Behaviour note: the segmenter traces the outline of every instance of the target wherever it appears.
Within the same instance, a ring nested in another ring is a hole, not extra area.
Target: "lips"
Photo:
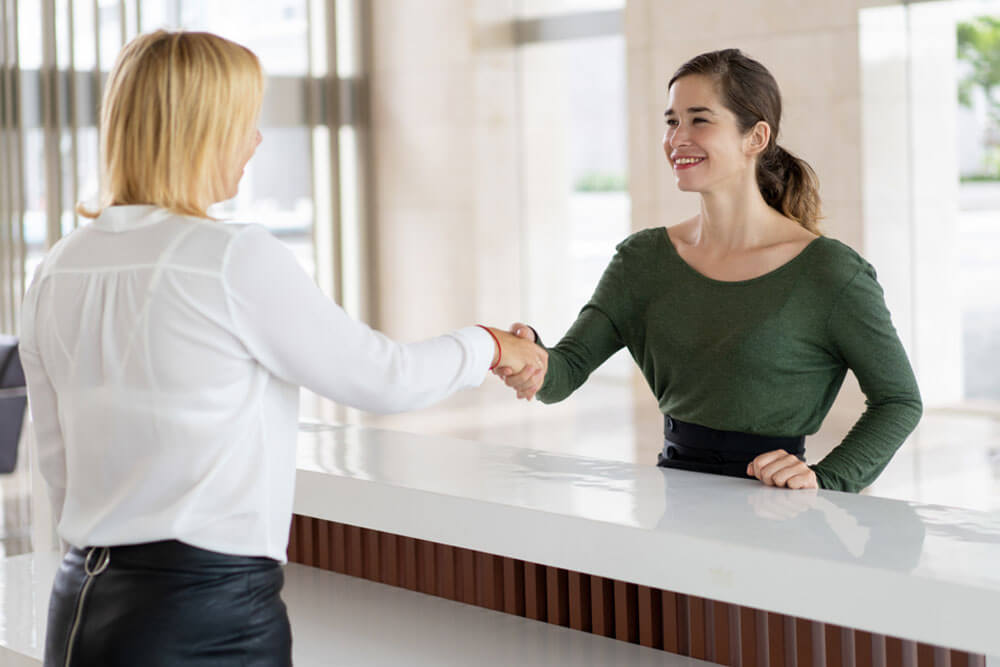
[[[706,160],[706,157],[696,156],[681,156],[673,158],[673,165],[675,170],[681,170],[693,168]]]

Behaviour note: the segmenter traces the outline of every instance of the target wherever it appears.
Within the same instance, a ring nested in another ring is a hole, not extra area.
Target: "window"
[[[527,268],[525,307],[528,319],[551,345],[567,330],[591,295],[618,243],[630,233],[630,202],[627,190],[625,41],[621,26],[621,2],[562,2],[525,4],[518,27],[521,43],[518,52],[519,89],[521,125],[520,152],[522,211],[522,246]],[[633,364],[624,350],[595,372],[595,377],[629,378]],[[573,14],[553,14],[553,10],[577,9]],[[596,8],[606,11],[581,11]]]
[[[866,228],[866,253],[879,270],[898,329],[911,354],[927,407],[1000,408],[1000,175],[1000,90],[997,86],[1000,71],[988,69],[1000,42],[1000,3],[996,0],[960,0],[915,3],[862,10],[860,15]]]
[[[98,191],[98,107],[104,81],[123,43],[137,34],[161,28],[212,31],[248,46],[259,56],[268,79],[260,122],[264,140],[247,169],[237,196],[209,210],[220,218],[263,223],[293,250],[303,267],[356,316],[362,309],[360,284],[363,251],[360,167],[365,146],[358,130],[360,3],[356,0],[278,0],[220,0],[209,3],[187,0],[98,0],[94,3],[46,0],[39,3],[7,2],[3,18],[3,162],[0,179],[4,194],[3,226],[7,243],[0,258],[5,270],[3,330],[15,332],[20,293],[47,249],[63,235],[87,221],[74,214],[75,203],[94,199]]]

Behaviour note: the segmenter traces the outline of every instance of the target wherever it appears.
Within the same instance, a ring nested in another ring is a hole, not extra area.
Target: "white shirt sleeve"
[[[349,317],[339,305],[322,293],[285,246],[259,225],[249,225],[230,242],[223,265],[223,282],[235,331],[252,356],[277,377],[306,388],[342,404],[377,413],[401,412],[430,405],[463,388],[481,385],[494,356],[494,344],[490,335],[479,327],[469,327],[420,342],[401,344]]]
[[[48,486],[54,520],[57,525],[62,515],[66,493],[66,457],[64,440],[59,420],[57,396],[43,364],[36,345],[35,326],[37,303],[37,289],[41,272],[41,265],[32,284],[35,289],[28,289],[22,308],[22,318],[19,342],[19,355],[25,373],[31,418],[33,423],[40,471]]]

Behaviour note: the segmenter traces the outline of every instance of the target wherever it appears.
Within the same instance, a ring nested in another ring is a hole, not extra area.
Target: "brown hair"
[[[94,211],[78,205],[79,214],[96,218],[106,206],[131,204],[152,204],[182,215],[207,217],[206,207],[225,195],[225,168],[233,163],[257,120],[263,93],[263,74],[257,57],[247,48],[211,33],[158,31],[136,37],[123,48],[109,76],[102,103],[100,122],[100,157],[102,180],[99,206]]]
[[[771,138],[768,145],[758,158],[756,170],[757,181],[761,194],[768,205],[797,222],[811,232],[820,234],[818,224],[821,206],[816,174],[809,165],[777,144],[782,106],[780,93],[776,80],[762,64],[750,58],[737,49],[726,49],[701,54],[689,60],[677,70],[669,82],[668,88],[681,78],[690,75],[703,75],[711,78],[717,86],[723,105],[735,115],[741,131],[746,133],[760,121],[766,122],[771,128]]]

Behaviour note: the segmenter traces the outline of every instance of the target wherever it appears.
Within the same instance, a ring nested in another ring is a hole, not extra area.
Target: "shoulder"
[[[58,240],[45,254],[36,268],[31,284],[32,288],[38,285],[53,272],[61,268],[67,255],[71,256],[78,253],[87,254],[86,246],[92,233],[89,226],[84,225],[70,232]]]
[[[616,246],[614,255],[608,267],[608,274],[617,275],[625,279],[626,275],[634,276],[637,271],[641,273],[651,267],[660,263],[664,255],[666,243],[666,231],[664,227],[656,227],[641,230],[629,235]]]
[[[285,246],[264,226],[258,223],[236,222],[228,222],[220,225],[226,232],[228,244],[228,251],[232,252],[269,253],[278,250],[284,250]]]
[[[181,256],[188,256],[192,251],[206,259],[212,257],[223,259],[236,249],[255,246],[266,245],[270,241],[278,242],[268,230],[261,224],[214,219],[180,216],[172,216],[166,222],[167,228],[163,242],[175,239],[181,252]]]
[[[650,252],[661,248],[667,231],[664,227],[653,227],[644,229],[631,234],[619,243],[617,244],[616,249],[619,253],[637,253]]]
[[[884,290],[878,281],[875,268],[857,251],[840,241],[825,236],[816,241],[815,252],[810,259],[807,276],[817,303],[821,303],[832,312],[847,314],[849,318],[870,317],[873,312],[884,310]]]
[[[854,280],[860,275],[865,275],[875,280],[875,268],[855,250],[846,244],[834,238],[823,236],[812,242],[809,249],[811,254],[810,260],[807,264],[810,275],[830,288],[842,288]]]
[[[171,214],[168,218],[163,219],[156,230],[152,228],[136,240],[149,245],[151,261],[162,261],[158,258],[166,259],[168,268],[214,274],[223,271],[229,256],[239,246],[238,240],[257,224],[233,223],[215,219],[184,216]]]
[[[265,226],[255,223],[224,223],[228,241],[221,255],[222,275],[251,273],[256,274],[272,272],[276,275],[291,270],[302,270],[292,250],[282,242]]]

